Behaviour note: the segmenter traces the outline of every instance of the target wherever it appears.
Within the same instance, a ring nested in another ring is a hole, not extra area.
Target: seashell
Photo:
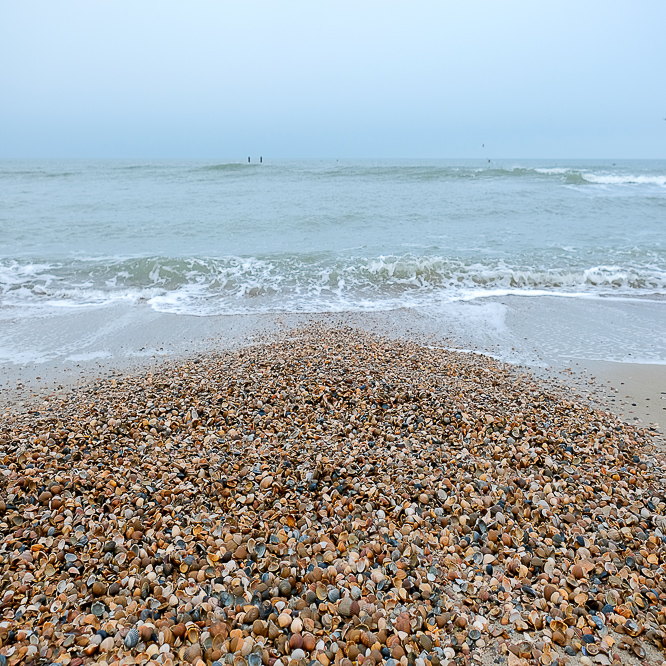
[[[574,601],[580,606],[584,605],[587,601],[589,596],[585,593],[579,593],[574,597]]]
[[[637,657],[641,659],[645,659],[646,655],[644,648],[638,643],[636,641],[632,647],[632,650]]]
[[[576,579],[580,579],[584,577],[585,573],[584,569],[579,565],[577,565],[579,564],[575,565],[571,568],[571,572],[574,578]]]
[[[108,652],[114,649],[115,645],[114,637],[108,635],[101,643],[99,647],[100,652]]]
[[[526,641],[522,641],[518,646],[518,657],[525,659],[529,659],[532,655],[532,645]]]
[[[160,645],[168,644],[172,646],[175,642],[175,637],[169,627],[164,627],[161,631],[159,637],[159,641]]]
[[[153,626],[145,624],[138,628],[140,640],[145,643],[149,643],[151,640],[153,632]]]
[[[107,609],[105,604],[100,601],[95,601],[91,606],[91,611],[94,616],[101,617],[105,613]]]
[[[632,612],[630,608],[626,605],[622,604],[624,605],[619,605],[615,608],[615,612],[623,617],[628,619],[632,617]]]
[[[642,626],[641,626],[633,620],[630,619],[625,622],[623,626],[626,633],[630,636],[634,637],[640,634],[642,630]]]
[[[126,636],[124,640],[124,645],[127,650],[134,648],[138,644],[139,640],[139,632],[136,627],[132,627]]]
[[[193,664],[202,657],[202,652],[201,647],[197,644],[192,644],[187,647],[182,651],[183,659],[189,663]]]
[[[187,627],[186,636],[187,640],[191,643],[198,643],[200,634],[198,627],[194,625],[190,625]]]

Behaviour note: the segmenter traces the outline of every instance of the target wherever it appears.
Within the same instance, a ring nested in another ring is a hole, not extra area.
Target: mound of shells
[[[650,435],[554,393],[528,377],[490,360],[380,338],[354,331],[311,327],[283,340],[170,366],[140,376],[109,378],[77,391],[67,402],[47,402],[25,416],[5,414],[0,425],[0,664],[225,664],[236,666],[350,665],[427,666],[480,663],[527,665],[661,663],[666,646],[665,497],[663,460],[648,453]]]

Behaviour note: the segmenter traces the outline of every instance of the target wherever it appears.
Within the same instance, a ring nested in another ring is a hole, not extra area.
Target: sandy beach
[[[32,335],[44,344],[65,349],[52,357],[17,363],[0,364],[0,404],[21,410],[52,395],[64,398],[73,387],[116,374],[138,373],[145,369],[223,350],[251,345],[313,323],[334,327],[351,326],[363,331],[433,346],[490,356],[506,351],[508,344],[516,345],[516,359],[530,358],[527,364],[513,363],[540,378],[573,392],[594,407],[611,411],[627,423],[654,429],[663,438],[666,415],[666,365],[646,363],[619,363],[584,359],[543,349],[533,350],[532,356],[518,346],[529,338],[544,339],[543,328],[552,326],[551,339],[563,346],[564,333],[557,339],[556,321],[566,330],[580,323],[583,315],[576,310],[577,304],[554,299],[533,307],[529,299],[499,299],[499,304],[508,303],[511,307],[507,323],[510,332],[501,348],[488,343],[482,333],[472,337],[467,329],[460,329],[460,319],[476,320],[468,312],[476,306],[461,308],[461,314],[452,313],[449,323],[413,308],[384,312],[308,314],[285,313],[206,317],[192,317],[151,312],[140,318],[122,308],[113,311],[88,312],[33,327]],[[22,325],[14,335],[30,346],[30,328]],[[607,311],[602,309],[594,317],[598,327]],[[480,318],[477,326],[481,331],[488,323]],[[655,311],[661,322],[663,307]],[[523,310],[514,308],[517,302]]]
[[[663,604],[664,455],[653,430],[632,424],[524,371],[479,355],[399,339],[400,318],[390,338],[356,327],[316,323],[236,344],[138,368],[83,367],[61,390],[32,393],[19,409],[5,407],[0,434],[3,460],[1,513],[3,590],[0,653],[11,663],[113,664],[174,663],[284,666],[310,663],[411,665],[485,663],[532,664],[661,663],[666,627]]]
[[[666,108],[654,75],[666,60],[666,3],[502,3],[483,2],[351,3],[40,2],[2,4],[0,139],[0,666],[666,666]]]

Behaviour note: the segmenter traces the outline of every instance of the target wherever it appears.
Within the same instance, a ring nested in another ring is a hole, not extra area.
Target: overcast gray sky
[[[261,154],[272,157],[550,157],[666,158],[666,4],[665,0],[451,1],[239,0],[235,2],[147,0],[3,0],[0,9],[0,157],[226,157]]]

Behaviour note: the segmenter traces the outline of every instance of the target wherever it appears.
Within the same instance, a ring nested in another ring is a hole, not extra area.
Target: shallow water
[[[149,327],[156,314],[203,317],[270,313],[385,312],[410,307],[458,343],[493,349],[506,360],[522,360],[528,352],[516,354],[516,326],[522,316],[530,317],[528,348],[539,350],[532,360],[573,353],[593,358],[666,360],[660,325],[666,301],[666,161],[580,162],[508,160],[500,161],[270,161],[256,163],[173,161],[0,161],[0,362],[33,362],[62,355],[70,319],[75,313],[82,339],[65,344],[72,354],[114,354],[97,322],[120,307],[126,319]],[[563,301],[556,307],[548,306],[554,296]],[[625,318],[615,313],[627,310],[635,314]]]

